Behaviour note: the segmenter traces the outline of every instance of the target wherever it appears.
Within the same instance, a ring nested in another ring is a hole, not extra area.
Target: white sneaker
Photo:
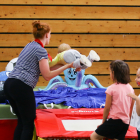
[[[86,66],[89,67],[91,67],[92,64],[89,60],[85,55],[81,55],[80,62]]]
[[[93,50],[91,50],[89,54],[89,59],[92,61],[99,61],[100,59],[99,55]]]

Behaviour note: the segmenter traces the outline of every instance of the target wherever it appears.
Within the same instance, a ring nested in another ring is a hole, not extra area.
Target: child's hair
[[[35,21],[32,23],[33,29],[33,34],[35,39],[42,39],[43,38],[45,34],[50,32],[50,26],[49,25],[45,23],[41,23],[40,21]]]
[[[63,43],[59,45],[58,48],[58,53],[60,53],[67,50],[71,49],[70,45],[66,44],[67,43]]]
[[[113,81],[116,81],[118,83],[126,84],[131,82],[130,77],[130,70],[128,64],[121,60],[115,60],[110,63],[110,68],[112,72],[113,74],[114,72],[114,77]]]

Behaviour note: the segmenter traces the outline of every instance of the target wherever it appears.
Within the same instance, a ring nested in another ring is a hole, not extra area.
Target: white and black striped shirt
[[[46,50],[44,49],[46,48],[41,47],[41,45],[34,41],[32,42],[27,44],[21,52],[18,58],[16,65],[13,70],[9,75],[9,78],[14,78],[18,79],[22,81],[33,88],[35,87],[38,81],[40,72],[39,65],[39,61],[42,59],[48,59],[48,55]]]

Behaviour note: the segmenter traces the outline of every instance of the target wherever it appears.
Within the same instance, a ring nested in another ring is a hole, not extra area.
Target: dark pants
[[[32,140],[34,127],[34,120],[36,116],[36,109],[34,93],[32,87],[29,86],[21,81],[17,79],[12,78],[8,78],[5,83],[4,85],[4,89],[6,96],[10,103],[14,111],[18,118],[18,123],[14,133],[14,140]]]
[[[7,98],[6,97],[5,92],[4,94],[4,90],[1,90],[0,93],[0,103],[6,103]]]
[[[140,131],[137,130],[138,138],[138,140],[140,140]]]

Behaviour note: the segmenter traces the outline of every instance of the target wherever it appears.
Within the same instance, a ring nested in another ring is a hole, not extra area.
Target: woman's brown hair
[[[128,64],[121,60],[115,60],[110,63],[110,68],[112,72],[113,74],[114,72],[114,81],[116,81],[118,83],[126,84],[131,82],[130,77],[130,70]]]
[[[35,39],[42,39],[43,38],[45,34],[50,32],[50,26],[49,25],[45,23],[41,23],[40,21],[35,21],[32,23],[33,29],[33,34]]]

